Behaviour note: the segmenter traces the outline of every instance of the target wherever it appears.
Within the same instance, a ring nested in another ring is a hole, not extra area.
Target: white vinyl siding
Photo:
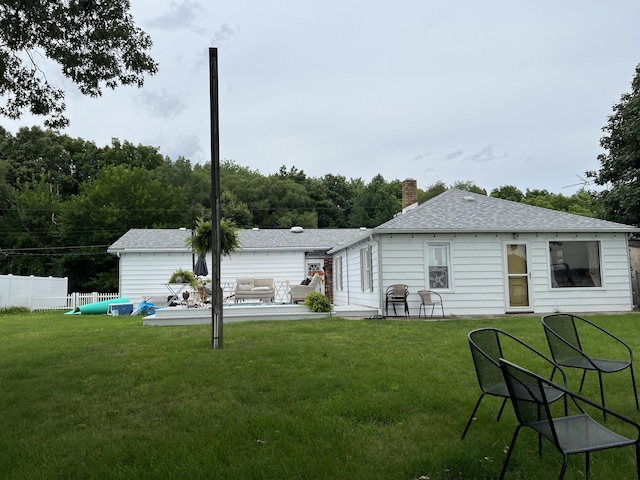
[[[144,299],[153,299],[155,303],[160,299],[166,299],[170,292],[165,286],[171,276],[172,272],[180,268],[191,271],[193,265],[192,254],[187,252],[181,253],[122,253],[119,260],[120,276],[120,295],[127,298],[136,305]],[[208,266],[212,265],[209,259]]]
[[[361,243],[340,251],[340,254],[334,257],[334,262],[337,257],[342,257],[342,268],[343,290],[334,289],[333,301],[334,305],[348,305],[369,306],[375,308],[379,308],[379,298],[378,289],[374,287],[374,291],[362,292],[361,257],[361,248],[365,245],[369,247],[371,252],[371,278],[377,279],[378,271],[378,247],[376,242],[371,243]]]
[[[179,268],[191,270],[193,265],[192,254],[188,252],[180,253],[122,253],[120,259],[120,295],[129,298],[133,303],[138,303],[145,298],[152,298],[159,299],[168,297],[169,292],[164,285],[168,280],[172,272]],[[291,285],[300,283],[305,277],[305,256],[303,251],[281,251],[246,252],[240,251],[234,253],[229,257],[222,257],[220,271],[222,284],[235,283],[236,279],[244,277],[265,278],[272,278],[277,282],[289,281]],[[209,271],[208,277],[211,278],[212,258],[210,253],[206,258]]]
[[[366,295],[361,292],[360,279],[360,245],[337,253],[349,259],[348,275],[358,274],[357,281],[347,281],[343,292],[335,298],[337,304],[355,304],[381,308],[384,291],[390,284],[403,283],[409,286],[409,307],[412,315],[418,312],[419,302],[418,290],[427,288],[428,280],[426,244],[448,244],[450,260],[450,288],[441,292],[447,313],[455,316],[495,315],[507,313],[508,295],[504,247],[514,241],[512,233],[402,234],[379,234],[371,244],[375,246],[373,255],[374,281],[374,295]],[[630,311],[632,307],[627,239],[624,234],[602,233],[596,234],[579,233],[566,236],[551,234],[520,233],[518,243],[526,243],[529,256],[531,306],[536,314],[552,313],[557,311],[572,312],[600,312]],[[552,289],[549,268],[550,263],[548,241],[567,240],[599,241],[601,246],[602,287],[596,288]]]

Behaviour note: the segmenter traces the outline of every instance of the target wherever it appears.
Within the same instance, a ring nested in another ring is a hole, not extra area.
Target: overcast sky
[[[107,91],[101,99],[83,98],[65,79],[58,80],[67,92],[68,114],[72,123],[65,133],[105,146],[114,138],[159,147],[161,153],[173,159],[182,156],[196,162],[210,161],[208,48],[218,47],[220,87],[220,156],[267,175],[294,166],[314,178],[330,173],[369,181],[378,173],[387,180],[415,178],[423,190],[441,179],[449,186],[457,181],[471,181],[488,191],[505,184],[572,195],[585,171],[598,169],[599,140],[613,105],[628,91],[640,58],[640,3],[636,0],[446,0],[399,0],[395,1],[357,0],[243,0],[131,0],[134,19],[154,40],[152,54],[159,63],[159,74],[148,79],[143,89],[129,88]],[[18,124],[1,120],[14,134],[18,125],[42,124],[42,120],[25,117]]]

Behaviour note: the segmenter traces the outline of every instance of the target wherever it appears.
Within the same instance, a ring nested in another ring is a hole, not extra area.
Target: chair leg
[[[605,402],[603,386],[602,378],[602,374],[598,369],[598,377],[600,389],[601,403],[604,408],[605,406]],[[603,411],[603,417],[606,421],[606,411]]]
[[[478,399],[466,425],[463,433],[461,439],[462,440],[464,439],[468,430],[469,429],[474,417],[485,394],[486,393],[482,392]]]
[[[586,452],[585,457],[586,471],[585,469],[586,475],[586,479],[588,480],[590,477],[590,452]]]
[[[587,371],[586,368],[584,371],[583,369],[583,374],[580,385],[579,392],[582,392],[582,390],[586,375]]]
[[[565,474],[567,468],[568,462],[568,458],[567,454],[563,453],[563,463],[559,478],[559,480],[562,480]]]
[[[512,454],[521,425],[518,425],[515,431],[511,442],[508,448],[507,455],[504,462],[502,470],[501,469],[500,480],[504,478],[510,458],[511,454]]]
[[[505,398],[504,398],[499,411],[496,421],[499,421],[500,419],[506,404],[508,399],[506,396]]]
[[[639,406],[637,390],[636,385],[635,377],[632,364],[630,364],[630,370],[635,400],[636,406],[636,410],[640,410],[640,406]]]

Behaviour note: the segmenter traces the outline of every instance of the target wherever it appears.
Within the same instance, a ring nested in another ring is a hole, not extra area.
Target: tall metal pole
[[[219,132],[218,97],[218,63],[217,48],[211,47],[209,51],[210,86],[210,115],[211,137],[211,177],[212,191],[211,195],[212,215],[212,284],[213,288],[212,303],[212,349],[223,348],[223,318],[221,278],[220,272],[221,258],[221,245],[220,222],[221,218],[220,203]]]

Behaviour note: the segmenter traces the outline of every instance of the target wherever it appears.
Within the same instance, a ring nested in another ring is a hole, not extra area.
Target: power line
[[[36,247],[14,248],[6,249],[0,248],[0,254],[20,254],[24,253],[41,251],[60,250],[86,249],[93,248],[106,248],[111,245],[86,245],[84,246],[62,246],[56,247],[52,246],[46,247]]]

